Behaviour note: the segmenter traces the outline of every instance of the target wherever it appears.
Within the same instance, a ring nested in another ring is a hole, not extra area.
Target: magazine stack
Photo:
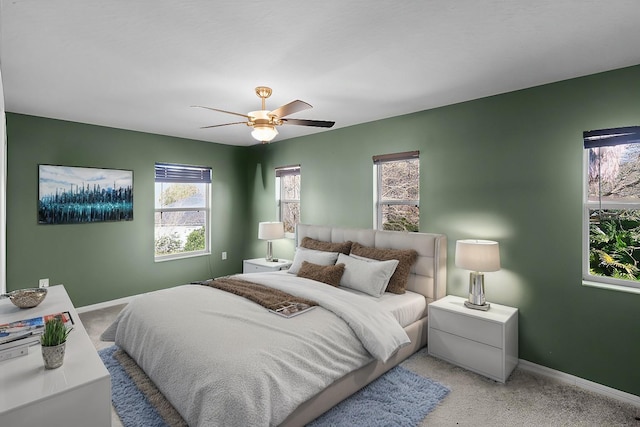
[[[73,326],[73,321],[69,312],[53,314],[16,321],[0,325],[0,361],[10,359],[15,357],[27,355],[29,347],[39,344],[40,336],[44,331],[45,322],[54,318],[58,318],[64,322],[67,327]]]

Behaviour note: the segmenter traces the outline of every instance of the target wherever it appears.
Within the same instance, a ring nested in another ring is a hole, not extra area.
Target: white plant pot
[[[65,342],[56,346],[41,346],[45,369],[54,369],[62,366],[64,359],[65,352],[66,342]]]

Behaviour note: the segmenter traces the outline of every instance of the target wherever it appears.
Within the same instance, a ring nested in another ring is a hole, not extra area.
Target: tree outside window
[[[374,227],[381,230],[402,231],[419,231],[419,187],[420,175],[419,152],[415,151],[375,156],[373,157],[375,177],[375,206]]]
[[[276,197],[278,208],[278,219],[284,224],[285,234],[290,235],[287,237],[292,237],[295,232],[296,225],[300,222],[300,200],[301,178],[301,170],[299,165],[292,166],[280,167],[276,168]]]

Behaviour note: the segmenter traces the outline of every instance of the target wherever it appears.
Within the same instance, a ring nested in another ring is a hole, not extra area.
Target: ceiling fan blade
[[[330,128],[336,123],[333,121],[321,121],[317,120],[295,119],[281,119],[284,124],[288,124],[305,126],[309,126],[326,128]]]
[[[247,124],[247,122],[235,122],[231,123],[228,123],[216,125],[206,126],[199,128],[202,129],[212,128],[225,126],[239,124]]]
[[[210,110],[225,113],[235,115],[243,117],[250,119],[251,118],[247,115],[240,113],[232,112],[224,110],[214,108],[210,107],[202,106],[198,106],[196,105],[191,107],[208,109]]]
[[[273,110],[268,113],[269,116],[274,116],[280,118],[282,118],[295,113],[301,111],[312,108],[310,104],[300,100],[295,100],[278,108]]]

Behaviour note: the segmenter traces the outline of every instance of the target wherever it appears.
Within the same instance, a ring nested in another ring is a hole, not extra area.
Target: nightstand
[[[243,273],[249,273],[266,272],[284,270],[288,269],[292,265],[292,261],[283,259],[279,259],[278,261],[273,261],[269,262],[264,258],[260,258],[256,259],[243,260]]]
[[[428,353],[432,355],[500,382],[504,383],[518,363],[518,309],[493,303],[488,311],[468,309],[464,305],[465,298],[449,295],[428,305]]]

